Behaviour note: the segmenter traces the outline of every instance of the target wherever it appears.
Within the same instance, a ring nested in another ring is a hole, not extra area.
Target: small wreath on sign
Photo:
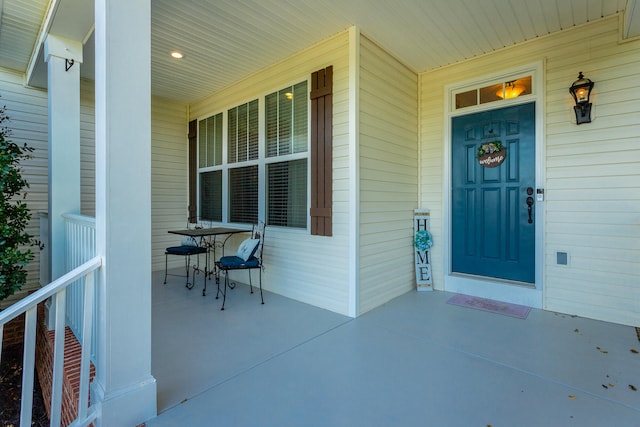
[[[431,234],[426,230],[420,230],[415,233],[414,245],[416,249],[421,251],[425,251],[432,247],[433,241]]]
[[[481,144],[478,148],[477,153],[477,158],[480,164],[485,167],[491,168],[496,167],[503,163],[506,157],[506,148],[498,141],[492,141]]]

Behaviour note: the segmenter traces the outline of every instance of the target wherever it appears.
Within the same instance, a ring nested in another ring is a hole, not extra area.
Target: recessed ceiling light
[[[172,57],[176,59],[181,59],[185,56],[180,52],[176,51],[173,51],[170,53],[171,57]]]

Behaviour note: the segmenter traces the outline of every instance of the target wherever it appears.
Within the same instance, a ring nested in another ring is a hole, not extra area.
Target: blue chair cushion
[[[225,256],[221,257],[217,264],[218,264],[221,269],[235,269],[252,268],[256,268],[260,266],[260,261],[255,257],[250,257],[247,261],[237,256]]]
[[[185,245],[169,247],[165,250],[165,254],[180,255],[185,255],[183,256],[199,254],[206,252],[206,248],[201,247],[197,246]]]

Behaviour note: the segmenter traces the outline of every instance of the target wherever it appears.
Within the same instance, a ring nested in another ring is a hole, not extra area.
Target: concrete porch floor
[[[184,287],[184,279],[172,277],[163,285],[163,273],[153,273],[152,372],[158,383],[158,417],[147,421],[147,427],[184,426],[418,426],[640,426],[640,392],[632,389],[640,387],[640,353],[640,346],[634,328],[534,309],[524,320],[446,304],[452,294],[441,292],[410,292],[358,318],[353,319],[265,292],[265,305],[261,305],[259,293],[250,295],[247,286],[241,285],[229,292],[225,311],[219,311],[221,300],[215,300],[215,284],[210,282],[208,296],[202,297],[202,276],[196,277],[196,286],[190,291]]]

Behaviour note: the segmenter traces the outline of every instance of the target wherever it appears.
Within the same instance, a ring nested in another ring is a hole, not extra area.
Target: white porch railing
[[[96,253],[95,247],[95,218],[81,215],[71,214],[65,214],[63,217],[65,221],[65,236],[66,242],[65,271],[70,271],[86,262],[94,257]],[[84,287],[82,283],[76,282],[69,286],[66,294],[67,312],[67,324],[71,329],[80,341],[82,337],[83,306],[84,296]],[[97,330],[97,323],[94,318],[92,335],[94,339],[91,346],[92,353],[92,358],[95,363],[95,353],[96,345],[95,341]]]
[[[101,257],[95,257],[31,295],[17,302],[0,313],[0,359],[2,352],[2,337],[5,324],[24,313],[25,317],[23,366],[20,426],[31,426],[35,369],[35,358],[37,305],[54,296],[55,300],[55,327],[52,393],[50,425],[59,427],[61,419],[65,324],[67,287],[81,279],[83,289],[82,318],[81,326],[82,334],[78,339],[82,348],[81,354],[80,383],[78,402],[78,416],[71,425],[75,427],[86,426],[96,420],[98,412],[94,402],[88,406],[90,375],[90,345],[92,338],[94,299],[96,284],[95,272],[102,266]]]

